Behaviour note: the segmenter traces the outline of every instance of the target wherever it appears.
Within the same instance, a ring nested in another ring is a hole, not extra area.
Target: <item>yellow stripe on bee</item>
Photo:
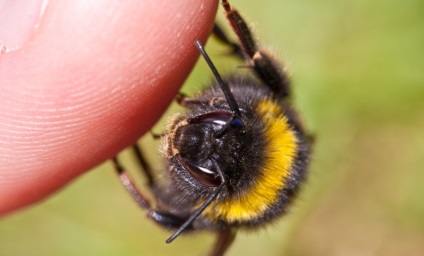
[[[207,209],[207,214],[214,219],[217,218],[230,223],[237,221],[246,221],[261,216],[267,209],[270,206],[277,202],[280,191],[284,188],[286,180],[291,171],[297,152],[297,139],[295,133],[290,127],[287,119],[284,115],[280,106],[270,99],[267,99],[260,102],[257,107],[257,112],[264,123],[266,129],[265,134],[267,141],[264,163],[259,176],[256,180],[252,181],[252,186],[243,196],[236,198],[230,198]]]

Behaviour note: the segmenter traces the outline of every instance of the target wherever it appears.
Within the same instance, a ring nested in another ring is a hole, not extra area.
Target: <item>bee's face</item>
[[[209,113],[199,115],[193,118],[178,118],[174,119],[174,124],[170,126],[173,127],[165,140],[167,140],[167,148],[168,156],[174,159],[198,182],[202,185],[208,187],[217,187],[220,183],[220,179],[218,173],[216,164],[224,161],[223,155],[232,157],[233,152],[237,152],[237,148],[241,146],[240,134],[245,133],[243,129],[244,125],[240,118],[233,118],[233,114],[229,112],[221,110],[217,110]]]

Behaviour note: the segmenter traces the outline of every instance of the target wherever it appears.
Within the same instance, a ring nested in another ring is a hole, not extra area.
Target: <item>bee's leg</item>
[[[235,42],[231,41],[219,25],[215,23],[212,32],[215,37],[221,42],[232,48],[232,52],[231,53],[236,55],[242,59],[243,59],[244,61],[245,57],[241,48],[239,44]]]
[[[175,98],[176,103],[177,103],[181,106],[187,108],[189,108],[193,106],[198,106],[204,103],[202,102],[197,99],[193,97],[191,97],[179,91]],[[154,139],[159,139],[165,134],[158,134],[151,132],[151,136],[152,135]]]
[[[153,139],[158,140],[156,139],[161,139],[163,135],[164,134],[159,134],[155,133],[152,131],[150,131],[150,133]]]
[[[180,105],[184,104],[183,103],[188,97],[185,93],[179,92],[178,93],[175,98],[176,102]]]
[[[181,106],[186,108],[190,108],[192,106],[200,105],[204,103],[200,101],[196,98],[191,97],[186,95],[186,94],[179,92],[176,97],[175,99],[177,103]]]
[[[211,250],[210,256],[220,256],[224,255],[227,250],[230,246],[234,240],[236,236],[236,232],[238,232],[234,229],[229,228],[222,230],[218,231],[218,236],[212,251]]]
[[[116,157],[112,159],[114,166],[115,169],[120,177],[122,183],[126,189],[141,208],[149,210],[151,206],[149,201],[146,196],[141,193],[133,183],[131,178],[126,171],[122,166],[117,158]]]
[[[137,143],[132,146],[134,151],[134,153],[138,161],[140,166],[141,166],[145,176],[146,176],[148,183],[149,187],[152,187],[154,184],[154,177],[153,175],[151,166],[145,158],[138,144]]]
[[[179,105],[187,108],[191,103],[194,100],[190,100],[192,99],[184,93],[180,92],[179,92],[175,98],[176,101]]]
[[[222,4],[226,12],[226,16],[236,35],[237,36],[242,50],[245,55],[247,64],[253,68],[259,78],[273,90],[273,92],[282,97],[286,97],[290,95],[289,80],[281,66],[274,57],[263,49],[259,47],[244,19],[237,10],[230,6],[229,2],[226,0],[222,0]]]
[[[157,223],[162,226],[169,229],[176,229],[180,227],[186,220],[186,218],[182,218],[177,216],[170,213],[165,213],[157,211],[152,209],[149,201],[145,195],[139,191],[132,180],[132,179],[126,171],[122,166],[116,157],[112,159],[115,168],[120,177],[121,181],[126,189],[141,208],[148,210],[148,217],[152,219]],[[193,227],[191,225],[186,228],[189,230]]]

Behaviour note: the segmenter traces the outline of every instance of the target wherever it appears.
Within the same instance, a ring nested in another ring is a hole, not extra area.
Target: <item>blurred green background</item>
[[[277,0],[273,1],[235,0],[231,2],[249,19],[261,42],[273,49],[288,66],[293,78],[296,105],[301,112],[307,125],[317,138],[310,179],[290,213],[275,224],[256,232],[240,233],[227,255],[424,255],[424,0],[351,1]],[[163,242],[170,235],[145,218],[145,213],[138,208],[122,187],[109,162],[107,162],[75,181],[62,191],[41,204],[0,220],[0,255],[204,255],[215,237],[210,233],[181,237],[169,246]],[[221,55],[226,49],[212,38],[206,47],[222,73],[233,70],[239,63]],[[187,93],[195,93],[211,75],[202,59],[182,90]],[[129,152],[125,151],[122,156],[128,168],[137,169]],[[161,168],[160,159],[155,151],[148,151],[157,168]],[[152,138],[141,139],[145,149],[154,149]],[[227,25],[220,8],[219,24]],[[164,120],[153,129],[159,133],[163,128]]]

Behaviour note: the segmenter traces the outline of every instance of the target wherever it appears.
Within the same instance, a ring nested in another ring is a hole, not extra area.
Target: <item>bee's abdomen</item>
[[[207,210],[205,214],[213,220],[222,221],[228,223],[241,224],[246,223],[251,224],[267,215],[268,210],[276,208],[275,207],[281,200],[281,194],[284,190],[288,179],[292,172],[298,151],[298,140],[296,132],[290,126],[282,108],[278,103],[269,98],[265,98],[258,102],[255,111],[263,124],[265,143],[263,155],[263,163],[259,166],[254,180],[247,181],[250,185],[244,191],[230,195]]]

